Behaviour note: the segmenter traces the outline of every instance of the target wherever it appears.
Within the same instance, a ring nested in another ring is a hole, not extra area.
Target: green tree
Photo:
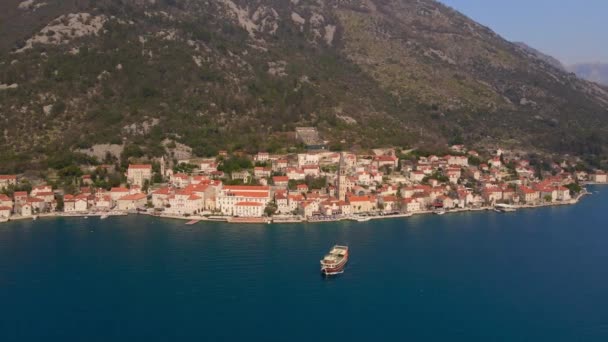
[[[475,156],[469,156],[468,159],[468,163],[473,166],[479,166],[482,162],[483,161],[479,158]]]
[[[230,174],[235,171],[239,171],[247,169],[252,169],[253,167],[251,160],[245,157],[233,156],[227,159],[222,161],[218,167],[218,171],[222,171],[227,174]]]
[[[150,182],[147,178],[144,182],[142,189],[142,190],[144,193],[148,191],[150,186]]]
[[[179,165],[174,166],[174,169],[173,169],[175,173],[181,173],[190,174],[194,171],[193,170],[197,168],[197,165],[184,163],[180,163]]]
[[[296,180],[290,179],[288,182],[288,189],[291,190],[296,190],[297,188],[298,182]]]
[[[56,198],[57,202],[57,206],[56,207],[57,211],[63,211],[64,209],[64,201],[63,196],[57,196]]]
[[[569,189],[571,196],[575,196],[579,194],[582,190],[582,187],[577,183],[572,183],[565,186],[565,187]]]
[[[269,217],[273,216],[276,212],[278,208],[277,207],[275,203],[276,202],[270,202],[266,207],[264,213],[265,211],[265,215]]]
[[[308,187],[310,189],[322,189],[326,187],[327,187],[327,181],[325,177],[318,177],[316,178],[312,176],[306,176],[304,184],[305,183]]]
[[[152,181],[154,184],[158,184],[163,182],[163,178],[161,174],[157,172],[156,171],[153,175]]]

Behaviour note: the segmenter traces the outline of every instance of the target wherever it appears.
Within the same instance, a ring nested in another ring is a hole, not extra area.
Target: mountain
[[[582,63],[568,66],[568,70],[574,73],[580,77],[589,81],[595,82],[603,85],[608,86],[608,63]]]
[[[429,0],[95,0],[4,0],[0,5],[0,105],[1,139],[0,166],[4,171],[66,166],[73,162],[92,162],[78,151],[104,156],[105,151],[126,158],[186,153],[213,155],[218,149],[275,151],[296,145],[293,132],[297,126],[316,126],[332,148],[364,148],[393,145],[431,147],[459,141],[479,146],[499,145],[537,151],[599,156],[606,152],[608,90],[566,73],[443,4]]]
[[[557,59],[538,50],[522,42],[515,42],[514,44],[525,50],[527,52],[531,54],[535,57],[563,71],[567,71],[565,66]]]

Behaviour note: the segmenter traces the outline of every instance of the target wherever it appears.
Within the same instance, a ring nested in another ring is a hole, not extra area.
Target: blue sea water
[[[608,341],[608,188],[594,187],[595,193],[575,206],[553,207],[502,214],[491,212],[418,217],[358,223],[275,225],[236,225],[213,223],[188,226],[183,222],[143,217],[48,219],[0,224],[0,341],[331,341],[335,340],[356,341]],[[352,255],[345,274],[326,280],[319,275],[318,261],[334,243],[349,243]]]

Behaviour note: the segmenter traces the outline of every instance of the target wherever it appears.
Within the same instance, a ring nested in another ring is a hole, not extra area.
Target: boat
[[[443,215],[447,212],[444,210],[438,210],[433,212],[435,213],[433,214],[439,215]]]
[[[357,216],[356,221],[361,222],[366,222],[371,220],[371,218],[369,217],[358,217]]]
[[[495,211],[505,213],[510,212],[514,212],[516,211],[516,207],[506,204],[496,204],[495,209]]]
[[[37,220],[38,216],[34,215],[33,217],[32,215],[32,220]]]
[[[101,220],[106,219],[110,216],[108,214],[104,214],[100,216],[100,218]]]
[[[330,251],[320,262],[321,266],[321,273],[326,276],[334,275],[343,273],[344,268],[348,262],[349,252],[348,254],[349,249],[348,246],[334,245]]]

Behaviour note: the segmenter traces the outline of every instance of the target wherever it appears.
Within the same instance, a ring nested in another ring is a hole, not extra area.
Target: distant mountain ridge
[[[457,141],[483,146],[497,145],[580,155],[604,155],[608,149],[608,89],[578,78],[446,6],[431,0],[114,0],[7,0],[0,2],[0,133],[0,166],[16,170],[64,165],[75,158],[69,153],[108,143],[124,147],[123,157],[173,155],[176,145],[190,147],[196,156],[214,155],[219,149],[250,151],[298,148],[293,138],[295,127],[315,126],[333,148],[365,148],[383,146],[441,146]]]
[[[523,42],[514,42],[514,44],[520,47],[537,58],[565,72],[573,72],[580,78],[606,86],[608,86],[608,63],[602,63],[598,62],[592,63],[579,63],[567,66],[557,59],[530,46]]]
[[[568,66],[568,70],[575,73],[581,78],[607,86],[608,86],[608,63],[582,63]]]

